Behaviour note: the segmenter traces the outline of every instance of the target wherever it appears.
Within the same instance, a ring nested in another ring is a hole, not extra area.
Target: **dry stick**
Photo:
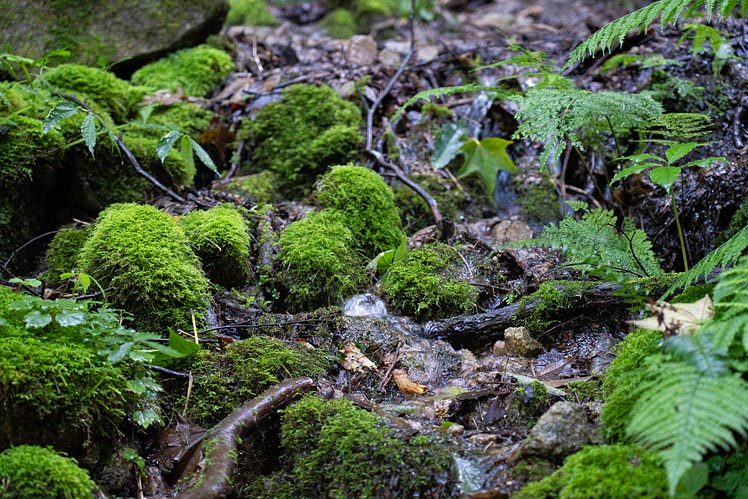
[[[230,491],[231,481],[236,464],[237,448],[239,442],[258,426],[261,421],[279,409],[291,403],[297,395],[314,390],[316,385],[309,377],[284,380],[238,408],[213,428],[207,432],[203,440],[206,464],[201,481],[194,487],[177,495],[175,499],[211,499],[225,497]]]
[[[438,208],[437,202],[418,184],[412,180],[396,165],[386,159],[383,153],[373,149],[373,124],[376,111],[384,99],[391,91],[394,85],[403,73],[415,53],[415,34],[414,30],[415,18],[415,0],[411,0],[411,10],[408,22],[410,43],[410,47],[408,52],[395,73],[375,100],[370,105],[364,101],[367,112],[366,121],[366,137],[365,150],[382,166],[392,171],[398,178],[402,182],[423,198],[429,207],[435,223],[441,230],[443,218]]]

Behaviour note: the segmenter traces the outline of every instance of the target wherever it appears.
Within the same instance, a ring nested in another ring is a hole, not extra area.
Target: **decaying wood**
[[[286,379],[257,397],[242,405],[208,432],[203,440],[206,464],[203,473],[203,477],[197,485],[177,495],[177,499],[208,499],[221,498],[228,495],[234,470],[238,443],[259,425],[261,421],[277,410],[289,404],[299,395],[315,388],[314,382],[309,378]]]

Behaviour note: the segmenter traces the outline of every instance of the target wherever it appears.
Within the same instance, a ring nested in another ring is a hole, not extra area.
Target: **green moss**
[[[330,12],[319,22],[319,26],[330,36],[337,39],[348,39],[355,35],[358,31],[358,25],[356,20],[353,15],[349,10],[341,8],[336,8]]]
[[[234,178],[224,184],[219,184],[218,189],[232,193],[245,196],[249,196],[254,203],[259,205],[264,204],[269,204],[279,201],[281,197],[279,190],[280,181],[275,173],[266,169],[265,171],[250,175]]]
[[[305,219],[291,223],[282,232],[279,243],[280,249],[279,260],[284,270],[279,276],[278,285],[289,289],[286,302],[290,309],[298,311],[339,304],[342,300],[358,289],[359,275],[362,271],[362,263],[354,250],[354,237],[344,222],[342,214],[329,210],[316,213],[312,213]]]
[[[428,192],[436,201],[442,215],[456,221],[461,219],[460,210],[467,200],[467,196],[453,184],[448,184],[435,175],[422,175],[411,178]],[[406,185],[395,188],[395,204],[399,208],[403,227],[410,233],[433,224],[433,218],[429,207],[422,197]]]
[[[251,497],[272,497],[286,499],[302,497],[357,498],[411,497],[434,498],[458,497],[455,466],[448,448],[432,438],[421,435],[407,441],[396,438],[395,432],[377,415],[357,408],[346,399],[327,401],[311,395],[284,410],[281,429],[282,461],[288,463],[287,471],[274,475],[269,481],[257,480],[256,485],[259,495],[245,494]]]
[[[191,186],[195,175],[197,171],[194,162],[185,162],[176,148],[172,148],[167,155],[163,164],[157,155],[156,149],[159,139],[151,134],[141,134],[136,132],[126,135],[123,140],[126,146],[133,154],[144,169],[155,173],[157,177],[163,177],[164,172],[173,184]],[[115,196],[116,201],[125,201],[133,199],[133,191],[121,184],[117,190],[121,191]]]
[[[390,304],[404,314],[413,316],[419,320],[448,317],[475,310],[478,293],[476,289],[468,283],[457,278],[462,270],[463,263],[455,249],[440,243],[433,243],[408,252],[406,259],[394,263],[381,282],[382,291],[388,295]]]
[[[93,101],[109,113],[116,123],[124,123],[130,117],[132,100],[130,84],[105,70],[76,64],[62,64],[44,72],[43,77],[54,87],[68,93],[73,94],[81,100]]]
[[[86,471],[78,467],[75,460],[61,455],[51,449],[33,446],[18,446],[6,450],[0,453],[0,483],[4,483],[3,494],[3,499],[47,499],[51,498],[78,499],[92,498],[96,487]]]
[[[272,169],[284,183],[282,187],[290,194],[306,193],[317,177],[331,165],[343,164],[354,159],[363,140],[359,128],[363,125],[360,110],[353,104],[343,100],[331,87],[299,84],[286,87],[280,101],[265,106],[252,121],[245,121],[237,137],[247,141],[250,162],[258,169]]]
[[[395,205],[393,192],[378,174],[367,168],[360,166],[348,165],[344,166],[335,166],[318,181],[316,200],[322,208],[337,210],[344,214],[343,221],[353,235],[356,249],[373,258],[380,252],[396,248],[403,237],[399,213]]]
[[[43,278],[44,282],[48,285],[53,285],[59,282],[60,278],[60,274],[70,272],[76,269],[78,255],[84,244],[90,232],[87,228],[62,228],[55,235],[48,247],[46,260],[47,268]]]
[[[613,442],[626,441],[626,433],[631,411],[637,399],[636,389],[644,380],[644,368],[646,360],[655,358],[660,350],[660,344],[662,340],[662,332],[649,330],[637,330],[626,337],[616,348],[616,358],[610,365],[603,378],[603,389],[606,394],[605,403],[601,412],[601,418],[604,424],[604,431],[607,439]]]
[[[0,134],[0,186],[10,186],[12,182],[34,177],[34,168],[42,159],[50,168],[54,168],[62,160],[62,149],[66,143],[59,131],[53,130],[46,134],[42,134],[42,121],[24,116],[14,116],[2,124],[5,133]],[[39,175],[44,172],[35,172]]]
[[[254,336],[227,346],[224,353],[201,351],[191,362],[189,367],[195,378],[187,416],[200,425],[207,427],[213,426],[242,404],[254,397],[272,385],[286,378],[304,376],[316,377],[326,371],[330,363],[323,350],[310,350],[297,343],[288,344],[280,340],[264,336]],[[183,399],[174,404],[180,408],[183,404]]]
[[[187,240],[172,217],[152,207],[132,204],[117,204],[111,206],[100,214],[89,238],[81,251],[78,263],[79,270],[94,276],[104,288],[113,287],[107,295],[113,304],[132,313],[138,328],[162,332],[169,328],[192,328],[191,314],[200,323],[207,307],[208,291],[208,282],[199,267],[199,261],[190,248]]]
[[[560,206],[559,198],[555,186],[551,180],[549,173],[542,169],[533,179],[526,178],[521,183],[518,179],[515,183],[518,199],[516,203],[519,207],[522,218],[535,226],[541,226],[557,222],[561,219]]]
[[[520,300],[518,306],[518,312],[514,315],[517,325],[525,326],[531,331],[544,331],[554,324],[561,321],[565,311],[570,310],[582,297],[584,292],[592,286],[590,282],[576,281],[554,281],[543,282],[536,291]]]
[[[656,453],[635,447],[618,445],[598,446],[590,446],[567,458],[561,468],[545,479],[529,484],[513,495],[513,499],[663,499],[669,498],[666,473]]]
[[[229,288],[243,285],[249,276],[249,262],[250,250],[249,229],[241,214],[234,208],[228,205],[214,207],[206,211],[192,211],[179,220],[179,225],[184,231],[190,245],[201,260],[204,269],[209,278],[216,283]]]
[[[578,402],[579,403],[584,402],[599,401],[603,399],[605,395],[605,392],[602,387],[602,380],[595,378],[584,381],[579,381],[568,383],[564,389],[570,397],[569,400]]]
[[[192,48],[181,50],[155,62],[149,64],[136,71],[131,78],[132,84],[150,87],[155,90],[164,89],[174,92],[179,86],[188,95],[202,97],[207,96],[218,84],[222,83],[235,68],[231,56],[221,50],[205,45]]]
[[[226,26],[244,25],[249,26],[275,26],[279,23],[278,19],[271,14],[263,0],[229,0],[229,10],[225,22]]]

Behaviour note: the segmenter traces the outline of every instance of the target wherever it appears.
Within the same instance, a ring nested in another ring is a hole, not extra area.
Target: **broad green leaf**
[[[65,310],[63,309],[55,315],[55,319],[57,323],[64,327],[67,327],[80,325],[86,323],[86,313],[81,310]]]
[[[16,277],[9,279],[8,283],[14,284],[18,284],[34,288],[41,286],[42,282],[40,280],[33,278],[19,278]]]
[[[78,105],[67,101],[57,105],[49,111],[43,122],[42,129],[42,133],[46,134],[58,125],[59,122],[64,119],[74,115],[79,109]]]
[[[94,156],[94,151],[96,143],[97,137],[95,122],[95,118],[93,113],[89,112],[86,115],[81,125],[81,133],[88,149],[92,156]]]
[[[24,316],[24,322],[27,328],[41,328],[46,326],[51,323],[52,319],[51,314],[43,313],[37,310],[33,310]]]
[[[460,148],[464,144],[467,132],[465,120],[461,120],[457,123],[448,123],[441,128],[437,136],[434,146],[434,151],[431,162],[433,168],[440,169],[448,165],[460,152]]]
[[[169,152],[176,142],[183,136],[182,132],[176,130],[172,130],[160,139],[157,144],[156,149],[157,155],[163,164]]]
[[[187,136],[183,135],[180,140],[180,155],[187,171],[195,171],[194,157],[192,144]]]
[[[121,344],[117,351],[110,353],[107,360],[111,363],[115,363],[120,361],[126,357],[130,352],[134,346],[134,342],[128,342]]]
[[[669,166],[654,168],[650,173],[651,180],[656,184],[662,186],[665,190],[669,192],[673,184],[680,174],[682,169],[681,167]]]
[[[688,154],[689,153],[696,148],[704,144],[702,144],[695,142],[689,142],[687,143],[682,143],[676,144],[667,149],[665,154],[668,162],[671,165]]]
[[[128,353],[128,358],[133,361],[140,364],[145,363],[149,363],[153,361],[155,356],[153,352],[145,350],[139,350],[133,349]]]
[[[188,137],[188,139],[191,143],[195,153],[202,163],[212,171],[218,175],[218,170],[215,164],[210,156],[201,145],[192,138]]]
[[[710,157],[692,161],[691,161],[681,166],[686,167],[694,166],[698,167],[703,168],[711,166],[715,162],[725,162],[727,161],[725,157]]]
[[[180,335],[172,331],[169,333],[169,347],[181,356],[188,356],[200,350],[199,344],[184,338]]]
[[[654,166],[659,167],[662,163],[640,163],[623,169],[614,176],[610,181],[609,185],[611,185],[617,181],[629,176],[634,175],[641,172],[646,169]]]
[[[501,170],[512,172],[516,172],[516,167],[506,152],[506,147],[514,142],[499,138],[488,138],[481,141],[471,138],[466,141],[460,149],[465,156],[465,162],[457,177],[462,178],[474,173],[478,173],[481,177],[487,194],[492,197],[495,186],[497,173]]]

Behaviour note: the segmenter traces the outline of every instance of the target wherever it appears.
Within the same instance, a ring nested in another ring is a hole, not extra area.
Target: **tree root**
[[[203,447],[205,451],[205,466],[202,477],[197,485],[177,495],[175,499],[213,499],[227,496],[231,488],[231,481],[236,463],[237,449],[238,443],[259,425],[261,421],[277,410],[289,404],[299,395],[315,388],[314,382],[309,378],[298,378],[284,380],[238,408],[208,432],[203,439]]]

